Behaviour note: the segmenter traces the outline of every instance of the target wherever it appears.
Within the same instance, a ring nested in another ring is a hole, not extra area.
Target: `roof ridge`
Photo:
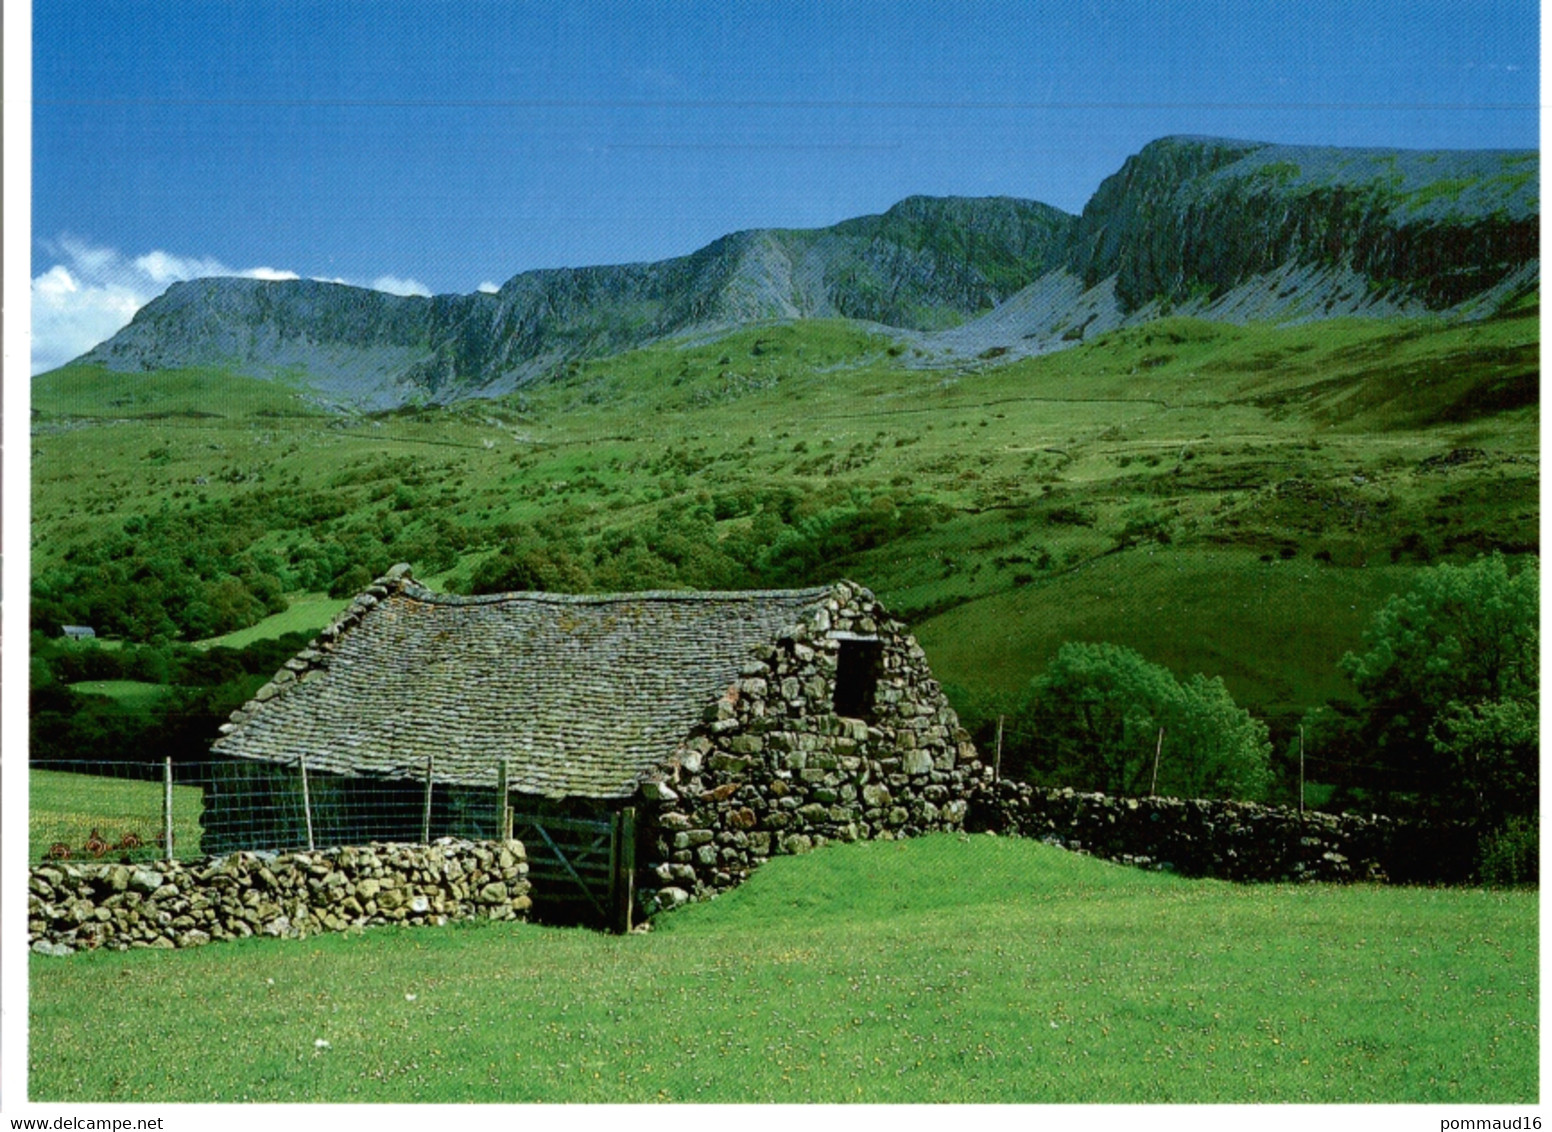
[[[735,590],[656,590],[594,594],[574,594],[539,591],[509,591],[491,594],[463,595],[440,593],[428,589],[407,578],[398,588],[407,597],[435,604],[458,605],[476,605],[518,601],[563,605],[596,605],[650,601],[681,601],[689,603],[701,603],[711,601],[751,601],[810,598],[816,600],[834,592],[840,583],[831,583],[819,586],[788,589]]]

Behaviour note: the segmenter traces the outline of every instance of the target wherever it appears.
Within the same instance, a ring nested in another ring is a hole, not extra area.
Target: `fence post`
[[[500,840],[510,840],[510,832],[507,819],[508,807],[509,759],[500,759],[497,766],[496,813],[496,837]]]
[[[315,851],[315,841],[313,821],[311,813],[309,784],[305,762],[305,755],[300,755],[299,759],[302,793],[308,852]]]
[[[632,926],[634,895],[635,845],[635,808],[627,807],[611,815],[610,885],[613,902],[614,929],[622,933],[630,933]]]
[[[174,858],[173,790],[173,777],[172,760],[170,756],[164,758],[163,824],[164,846],[167,854],[166,858],[170,863]]]
[[[1299,748],[1299,813],[1302,821],[1305,814],[1305,763],[1304,728],[1302,723],[1299,728],[1300,743]]]
[[[997,728],[993,772],[993,781],[1000,781],[1000,764],[1003,740],[1004,715],[999,715]]]
[[[1152,780],[1150,788],[1150,797],[1156,797],[1156,791],[1158,768],[1162,745],[1162,740],[1164,735],[1165,729],[1161,726],[1159,730],[1154,762],[1153,761]]]
[[[428,754],[426,761],[426,776],[422,830],[422,844],[430,844],[430,823],[431,817],[434,763],[432,754]]]

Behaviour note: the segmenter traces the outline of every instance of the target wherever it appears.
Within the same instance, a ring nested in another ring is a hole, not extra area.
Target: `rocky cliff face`
[[[925,330],[956,323],[992,307],[1049,268],[1073,217],[1045,205],[1003,198],[983,200],[911,198],[880,216],[861,218],[822,230],[760,230],[731,234],[687,256],[654,263],[533,271],[514,276],[497,293],[407,298],[322,282],[207,279],[178,283],[140,311],[128,327],[78,360],[130,371],[219,364],[259,376],[288,371],[307,377],[324,395],[364,408],[385,408],[415,399],[438,401],[506,392],[571,358],[608,354],[679,332],[781,318],[848,317]]]
[[[1353,269],[1373,283],[1437,309],[1452,306],[1495,286],[1537,255],[1539,162],[1536,154],[1489,151],[1440,153],[1285,146],[1170,137],[1149,145],[1102,184],[1075,225],[1066,264],[1090,287],[1113,275],[1118,302],[1129,312],[1157,299],[1179,303],[1195,296],[1217,298],[1249,280],[1289,265]]]
[[[1181,137],[1160,139],[1146,147],[1102,184],[1068,231],[1057,265],[988,314],[938,337],[937,346],[972,353],[997,345],[1015,356],[1057,349],[1108,330],[1173,313],[1229,322],[1299,321],[1348,316],[1482,315],[1536,288],[1539,278],[1539,156],[1535,152],[1356,150]]]
[[[175,284],[115,337],[78,359],[121,371],[207,364],[259,375],[289,373],[313,384],[323,395],[364,409],[505,393],[575,357],[609,354],[673,334],[769,319],[836,317],[863,319],[936,338],[948,350],[1001,345],[1019,354],[1059,348],[1105,329],[1173,312],[1240,321],[1483,310],[1537,285],[1540,158],[1533,152],[1422,152],[1330,149],[1193,138],[1165,138],[1147,146],[1101,185],[1080,216],[1012,198],[909,198],[887,212],[816,230],[759,230],[731,234],[687,256],[654,263],[525,272],[495,294],[402,297],[322,282],[211,279]]]

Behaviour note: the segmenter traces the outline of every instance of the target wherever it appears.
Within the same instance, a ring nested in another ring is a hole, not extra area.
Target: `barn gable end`
[[[896,838],[961,827],[972,786],[987,774],[913,637],[864,588],[842,581],[772,640],[758,646],[659,775],[650,776],[643,792],[653,800],[645,819],[647,839],[642,896],[648,907],[669,907],[735,885],[770,856],[805,852],[831,841]]]

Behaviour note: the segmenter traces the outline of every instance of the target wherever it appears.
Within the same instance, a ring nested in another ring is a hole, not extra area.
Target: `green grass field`
[[[126,855],[135,860],[164,858],[166,850],[152,842],[164,830],[163,809],[164,785],[159,781],[144,781],[66,772],[34,769],[29,771],[28,860],[40,862],[56,843],[70,847],[73,857],[90,859],[83,849],[94,830],[110,845],[117,845],[130,833],[146,844],[139,849],[109,852],[104,859],[118,860]],[[202,794],[196,787],[173,786],[173,807],[175,850],[179,858],[199,855],[199,817],[203,807]]]
[[[249,940],[181,952],[90,953],[30,961],[30,1097],[37,1102],[648,1102],[1413,1103],[1534,1104],[1538,1098],[1538,901],[1535,892],[1314,886],[1239,886],[1136,871],[1022,840],[944,834],[905,842],[856,843],[771,862],[734,893],[659,919],[655,932],[622,937],[527,925],[372,931],[298,941]]]
[[[287,610],[265,618],[252,626],[198,643],[203,646],[222,646],[232,648],[242,648],[258,640],[277,638],[291,632],[314,632],[328,624],[346,605],[344,600],[317,593],[291,595]]]
[[[167,686],[133,680],[90,680],[73,683],[70,688],[79,693],[102,696],[115,700],[129,707],[149,706],[162,698],[168,691]]]

